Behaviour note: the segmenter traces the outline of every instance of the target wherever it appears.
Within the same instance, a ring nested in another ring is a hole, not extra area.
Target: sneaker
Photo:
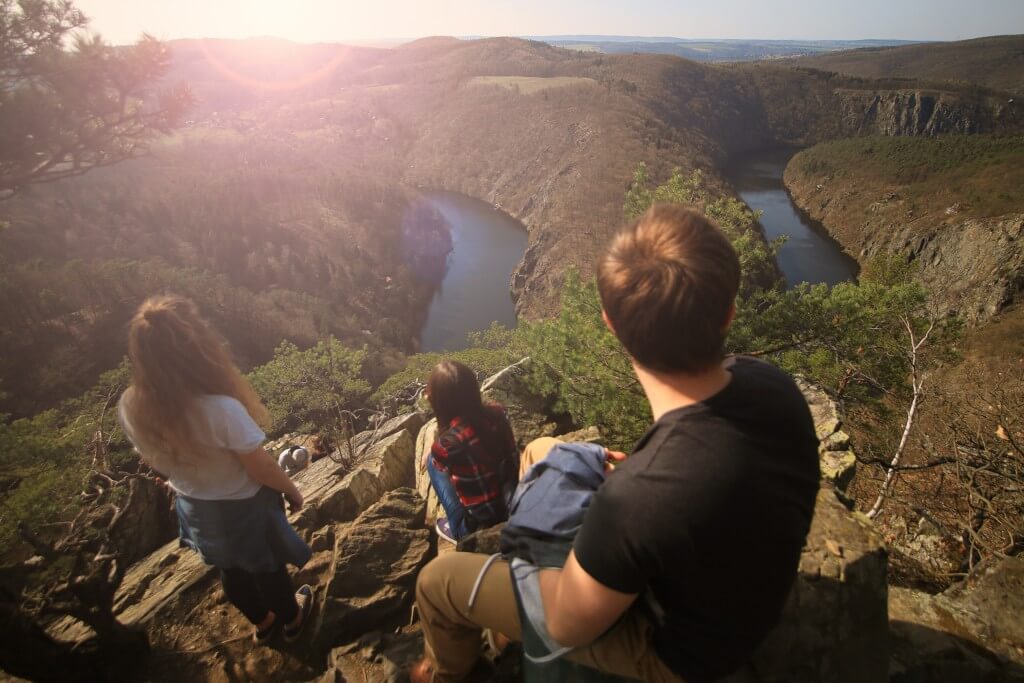
[[[302,618],[299,624],[294,627],[285,626],[282,628],[283,638],[287,643],[295,642],[300,637],[302,632],[308,621],[313,609],[315,601],[315,595],[311,586],[306,583],[300,587],[296,593],[296,597]]]
[[[437,519],[435,527],[439,537],[447,541],[452,544],[457,544],[457,540],[454,538],[449,521],[447,518],[442,517]]]
[[[510,640],[507,636],[500,632],[489,629],[484,629],[483,633],[487,646],[487,650],[493,658],[501,655],[509,644]]]
[[[275,634],[279,623],[275,620],[270,626],[263,630],[255,629],[253,633],[253,638],[256,644],[262,645],[268,642]]]

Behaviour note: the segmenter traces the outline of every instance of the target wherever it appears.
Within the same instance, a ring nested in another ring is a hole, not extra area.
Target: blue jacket
[[[555,446],[545,458],[532,466],[518,484],[509,507],[509,520],[502,532],[500,550],[506,559],[518,558],[541,567],[563,567],[592,496],[604,481],[605,450],[602,446],[588,443],[563,443]]]
[[[566,443],[555,446],[544,459],[531,467],[518,485],[510,505],[510,518],[501,535],[501,554],[509,560],[522,630],[524,653],[523,678],[531,683],[562,681],[616,681],[620,679],[562,660],[561,656],[572,650],[558,644],[547,631],[538,577],[540,567],[563,567],[593,495],[605,480],[606,455],[603,446],[587,443]]]

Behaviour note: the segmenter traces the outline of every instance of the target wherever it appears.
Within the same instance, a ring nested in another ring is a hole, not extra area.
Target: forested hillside
[[[793,60],[793,64],[867,78],[895,77],[939,82],[975,84],[1020,95],[1024,93],[1024,35],[1008,35],[980,38],[971,40],[890,47],[874,47],[801,57]]]
[[[7,394],[0,410],[25,415],[90,387],[99,373],[116,365],[124,352],[124,325],[136,305],[153,292],[175,291],[192,297],[204,307],[233,342],[239,361],[246,367],[268,360],[280,340],[288,339],[305,347],[330,334],[354,344],[410,351],[414,347],[426,306],[442,274],[450,240],[439,216],[404,189],[332,164],[329,152],[315,140],[248,138],[226,133],[187,137],[158,151],[154,157],[103,170],[69,183],[33,188],[2,206],[8,227],[0,236],[6,274],[1,289],[4,390]]]
[[[178,55],[170,75],[189,79],[200,102],[194,126],[236,130],[247,135],[257,130],[288,130],[299,136],[325,136],[340,145],[336,163],[355,165],[363,173],[407,184],[456,190],[492,202],[525,223],[531,243],[513,286],[519,313],[534,317],[555,312],[564,268],[574,264],[588,274],[600,246],[621,222],[617,199],[637,160],[646,158],[653,178],[665,180],[673,168],[703,169],[711,187],[725,188],[719,169],[746,151],[779,144],[811,144],[832,138],[872,134],[903,135],[1015,131],[1024,126],[1024,109],[1007,106],[1003,96],[966,85],[925,86],[898,80],[877,81],[767,64],[707,65],[664,55],[606,55],[554,48],[547,44],[507,38],[470,41],[431,37],[391,50],[258,42],[265,57],[253,57],[246,44],[217,41],[171,43]]]

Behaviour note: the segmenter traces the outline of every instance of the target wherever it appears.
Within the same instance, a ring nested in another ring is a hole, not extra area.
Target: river
[[[761,219],[768,240],[784,234],[790,237],[778,253],[778,263],[789,288],[802,282],[835,284],[855,279],[859,270],[856,261],[844,253],[836,242],[828,236],[823,227],[798,210],[792,201],[783,183],[783,173],[788,162],[797,151],[793,149],[779,149],[760,152],[743,157],[734,164],[729,174],[741,198],[752,208],[763,212]]]
[[[453,192],[429,191],[424,196],[446,219],[451,231],[453,249],[448,258],[448,270],[431,304],[421,336],[421,351],[453,351],[467,348],[467,333],[486,329],[494,320],[510,328],[517,324],[509,286],[511,273],[522,258],[527,246],[527,232],[522,224],[485,202]],[[778,254],[778,263],[789,287],[804,282],[833,284],[857,278],[858,267],[825,232],[823,228],[800,212],[792,202],[783,184],[783,171],[796,150],[785,149],[761,152],[738,159],[729,174],[742,199],[754,209],[763,211],[761,221],[769,240],[784,234],[790,237]]]
[[[430,306],[426,322],[421,334],[421,350],[425,352],[461,350],[468,347],[466,336],[470,332],[486,329],[494,320],[510,328],[517,324],[510,289],[511,273],[522,258],[527,246],[527,233],[524,226],[509,215],[495,209],[488,203],[453,192],[431,191],[424,196],[448,221],[454,248],[448,258],[448,271]]]

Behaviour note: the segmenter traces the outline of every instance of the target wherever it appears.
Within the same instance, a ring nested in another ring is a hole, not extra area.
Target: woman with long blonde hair
[[[297,639],[313,607],[313,590],[305,584],[295,593],[285,565],[304,566],[312,552],[288,523],[281,498],[282,493],[294,512],[303,506],[303,498],[293,482],[262,447],[268,412],[230,357],[225,341],[201,318],[191,301],[175,296],[157,296],[144,301],[130,323],[128,340],[133,382],[120,399],[119,414],[123,428],[145,462],[167,479],[175,492],[182,544],[199,552],[204,561],[219,568],[226,597],[256,626],[255,639],[263,643],[281,626],[286,641]]]

